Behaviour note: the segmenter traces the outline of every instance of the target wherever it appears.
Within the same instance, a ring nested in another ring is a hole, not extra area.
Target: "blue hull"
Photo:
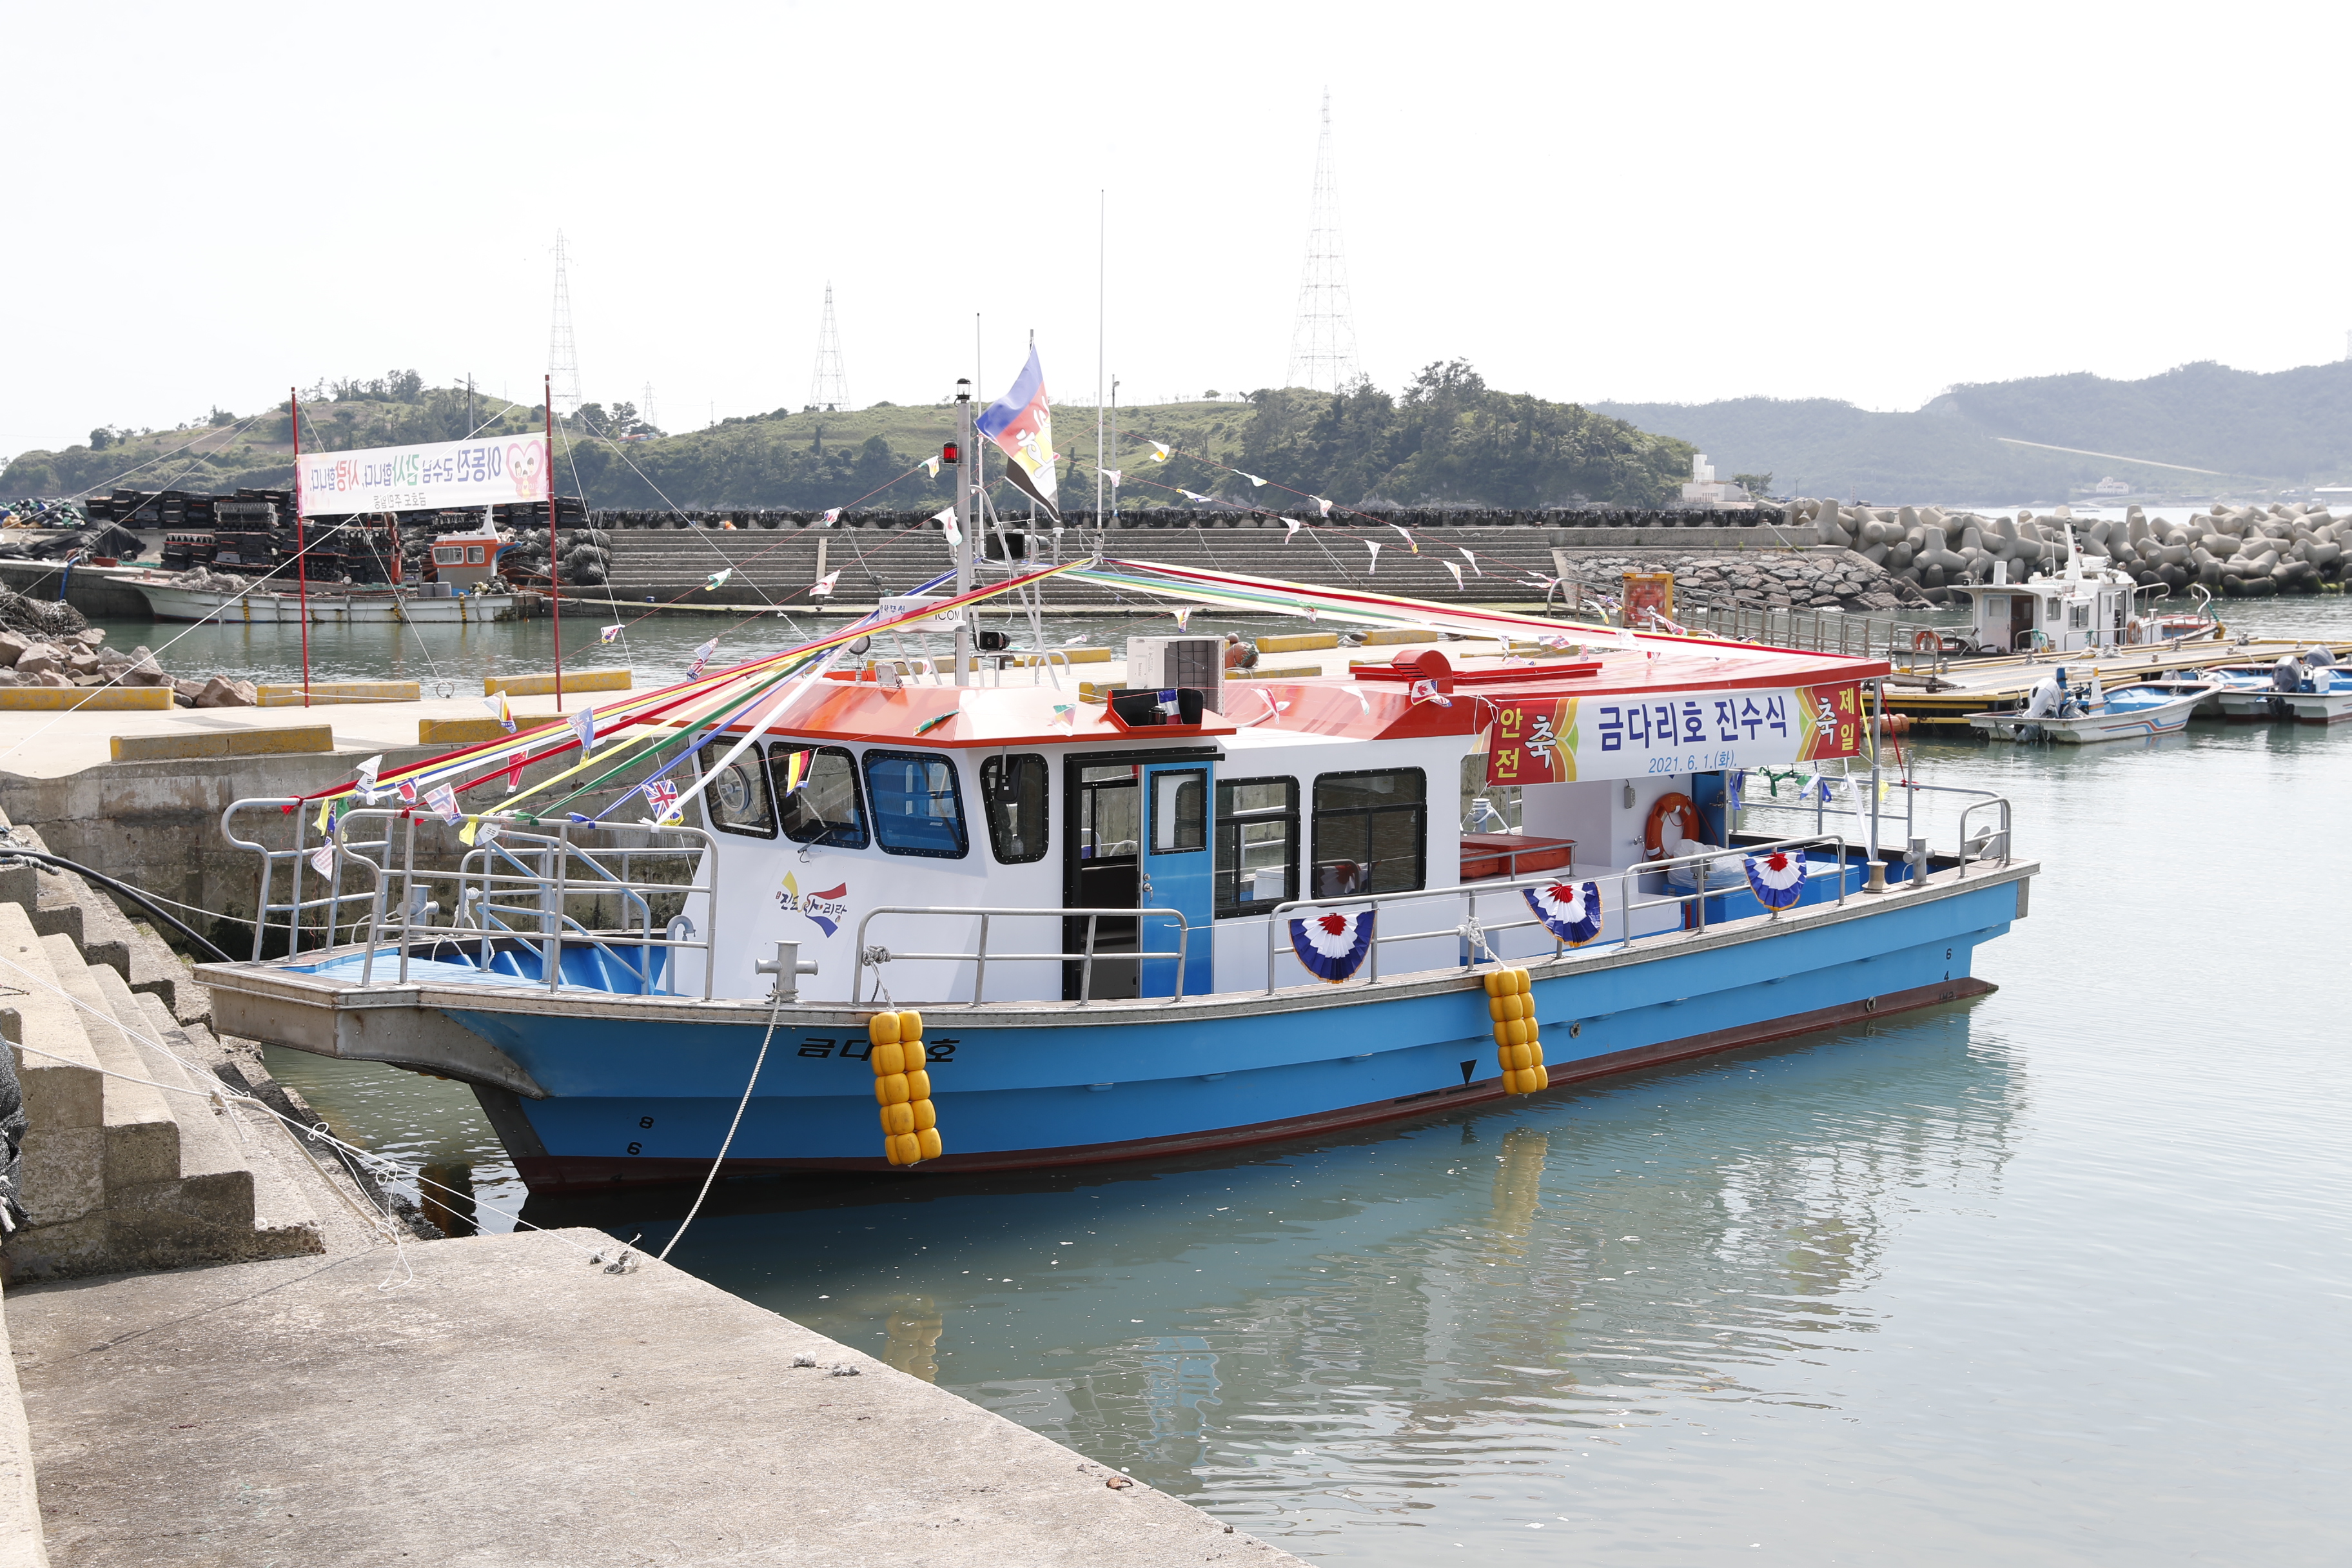
[[[1051,1012],[950,1008],[927,1013],[929,1063],[946,1156],[919,1170],[1009,1169],[1154,1155],[1297,1136],[1501,1097],[1484,989],[1468,974],[1438,974],[1270,996],[1220,996],[1171,1006]],[[1536,1011],[1553,1086],[1737,1047],[1858,1018],[1979,994],[1991,988],[1970,974],[1976,945],[2004,933],[2019,912],[2022,880],[1993,878],[1939,898],[1854,900],[1853,919],[1763,927],[1683,942],[1669,937],[1536,971]],[[478,1090],[525,1179],[537,1190],[676,1180],[706,1172],[734,1115],[765,1032],[761,1023],[664,1023],[506,1010],[445,1008],[446,1016],[508,1053],[549,1093],[544,1100]],[[790,1017],[777,1029],[727,1164],[730,1172],[886,1167],[862,1030],[808,1026]]]

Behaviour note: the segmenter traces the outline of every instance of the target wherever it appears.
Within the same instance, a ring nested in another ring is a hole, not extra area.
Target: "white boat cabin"
[[[1729,770],[1813,764],[1832,773],[1862,755],[1860,689],[1885,663],[1727,644],[1645,637],[1543,659],[1475,658],[1457,668],[1434,647],[1337,677],[1215,682],[1201,692],[1115,693],[1111,703],[1084,702],[1068,687],[884,684],[872,668],[798,685],[747,747],[744,723],[702,745],[696,765],[713,773],[699,809],[718,847],[698,879],[716,878],[715,982],[719,994],[755,994],[754,963],[788,940],[817,968],[798,991],[809,1002],[871,1001],[877,980],[903,1005],[1168,995],[1175,987],[1180,925],[1185,995],[1310,981],[1289,941],[1290,903],[1496,884],[1475,911],[1484,925],[1523,922],[1494,943],[1506,957],[1552,953],[1556,943],[1507,883],[1513,872],[1600,884],[1608,938],[1623,937],[1625,900],[1669,891],[1643,862],[1729,842],[1724,800]],[[1463,963],[1466,897],[1451,894],[1381,906],[1379,973],[1402,973]],[[1520,822],[1510,835],[1463,831],[1465,795],[1515,795]],[[1675,927],[1684,910],[1671,903],[1637,910],[1633,935]],[[699,953],[693,953],[670,989],[700,991]]]
[[[2128,575],[2096,563],[2087,567],[2078,558],[2060,575],[2037,574],[2018,584],[2006,581],[2007,562],[1995,562],[1995,582],[1956,590],[1970,595],[1970,641],[1984,653],[2067,652],[2114,648],[2143,641],[2155,642],[2162,635],[2138,605],[2139,595],[2163,590],[2137,586]]]
[[[493,527],[475,533],[446,533],[436,538],[431,546],[431,559],[436,580],[463,588],[499,582],[497,558],[505,540]]]

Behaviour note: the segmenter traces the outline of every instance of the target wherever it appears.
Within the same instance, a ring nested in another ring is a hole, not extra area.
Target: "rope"
[[[656,1260],[664,1262],[692,1224],[715,1181],[745,1112],[761,1072],[781,1015],[785,988],[785,977],[780,975],[776,987],[775,1003],[751,1077],[726,1136],[692,1207]]]

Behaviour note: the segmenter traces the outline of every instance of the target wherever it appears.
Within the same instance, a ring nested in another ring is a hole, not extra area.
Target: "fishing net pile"
[[[0,587],[0,628],[45,639],[69,637],[86,629],[89,622],[79,612],[62,601],[32,599],[9,588]]]

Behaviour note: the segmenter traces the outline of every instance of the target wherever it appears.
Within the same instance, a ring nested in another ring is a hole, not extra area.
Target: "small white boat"
[[[2352,672],[2330,666],[2304,668],[2295,690],[2280,688],[2274,667],[2241,666],[2211,670],[2212,678],[2223,683],[2216,698],[2221,714],[2233,721],[2290,720],[2298,722],[2328,724],[2352,718]]]
[[[516,596],[510,594],[452,594],[435,597],[415,587],[356,586],[342,584],[312,587],[307,595],[276,587],[233,592],[189,586],[166,576],[129,576],[119,581],[140,591],[158,621],[262,624],[299,624],[306,618],[312,624],[444,624],[492,622],[516,618]]]
[[[1967,715],[1972,730],[1996,740],[2083,744],[2145,738],[2181,731],[2193,710],[2221,689],[2219,681],[2184,679],[2135,683],[2099,696],[2069,700],[2060,713],[2034,716],[2022,710],[1979,712]]]

